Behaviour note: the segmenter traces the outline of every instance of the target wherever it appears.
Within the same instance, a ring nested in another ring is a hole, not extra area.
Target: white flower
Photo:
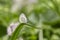
[[[27,19],[25,15],[25,14],[22,13],[19,17],[20,24],[21,23],[27,23]]]
[[[15,23],[13,22],[8,26],[7,31],[8,36],[11,36],[12,34],[13,33],[20,23],[18,22]],[[24,38],[20,37],[15,40],[24,40],[22,39]]]
[[[19,22],[13,23],[13,22],[8,26],[7,31],[7,33],[10,37],[12,34],[15,30],[19,24]]]

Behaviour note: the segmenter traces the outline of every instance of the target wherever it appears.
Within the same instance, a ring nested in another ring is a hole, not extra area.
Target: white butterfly
[[[27,19],[24,13],[22,13],[19,17],[20,24],[21,23],[27,23]]]

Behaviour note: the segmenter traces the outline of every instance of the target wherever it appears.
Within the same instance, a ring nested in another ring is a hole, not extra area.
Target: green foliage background
[[[25,40],[38,40],[38,35],[39,33],[35,33],[35,29],[36,29],[35,27],[39,26],[38,24],[40,23],[40,20],[42,20],[43,26],[42,29],[43,29],[43,36],[44,36],[44,40],[60,40],[60,0],[38,0],[39,1],[38,4],[35,4],[33,10],[30,12],[28,13],[25,7],[23,9],[21,9],[21,11],[16,12],[16,14],[13,14],[10,12],[10,9],[12,4],[11,2],[12,0],[0,0],[0,40],[8,40],[8,36],[7,36],[7,28],[11,21],[17,21],[19,17],[19,14],[23,12],[25,13],[30,22],[29,23],[31,23],[31,25],[33,25],[32,27],[27,26],[25,28],[23,26],[24,30],[23,31],[21,31],[22,33],[20,35],[23,36]],[[38,30],[38,29],[37,29]]]

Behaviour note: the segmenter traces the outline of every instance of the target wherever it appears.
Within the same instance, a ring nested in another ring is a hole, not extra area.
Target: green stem
[[[16,40],[18,33],[20,32],[24,25],[25,25],[27,24],[23,23],[21,24],[17,27],[10,40]]]
[[[39,40],[43,40],[43,34],[42,23],[40,23],[40,28],[42,29],[39,29]]]
[[[28,24],[24,23],[21,23],[16,29],[15,31],[12,35],[10,40],[16,40],[17,36],[25,24],[26,25],[33,27],[33,25],[31,25],[27,23]],[[36,28],[36,27],[35,26],[35,28]]]

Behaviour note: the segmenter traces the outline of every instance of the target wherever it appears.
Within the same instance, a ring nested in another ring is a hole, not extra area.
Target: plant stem
[[[41,28],[39,31],[39,40],[43,40],[43,30]]]
[[[40,21],[40,25],[39,34],[39,40],[43,40],[43,32],[42,25],[42,21]]]
[[[37,26],[40,28],[39,31],[39,40],[43,40],[43,30],[42,25],[43,27],[43,22],[42,15],[40,15],[40,20]]]

